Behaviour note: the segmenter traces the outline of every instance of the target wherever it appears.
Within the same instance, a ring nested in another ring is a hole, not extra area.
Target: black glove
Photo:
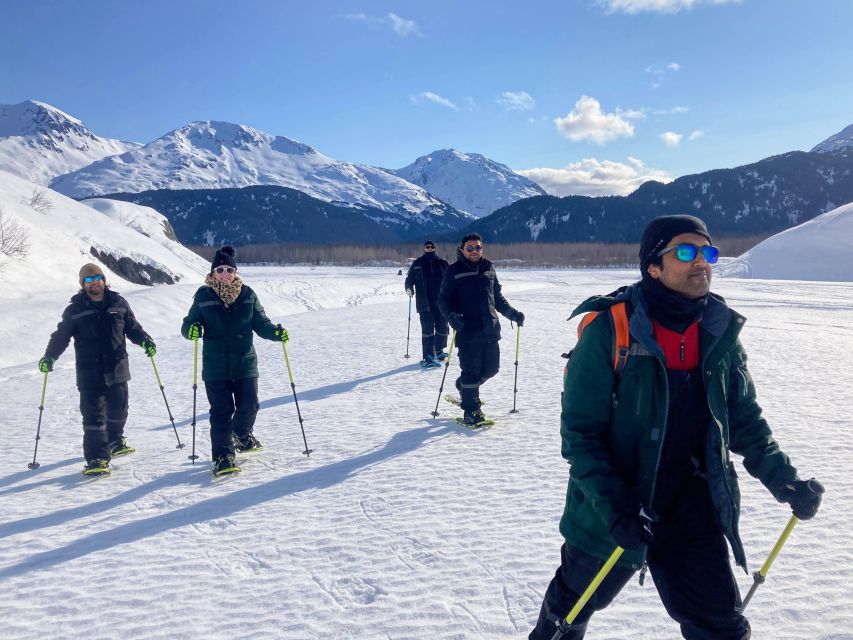
[[[628,549],[633,550],[638,549],[651,543],[653,539],[653,535],[649,527],[650,521],[637,514],[627,514],[618,518],[610,530],[610,535],[617,544],[624,549]]]
[[[522,327],[525,319],[525,315],[521,312],[517,310],[513,310],[512,314],[511,314],[509,319],[514,322],[520,327]]]
[[[825,488],[821,483],[814,479],[806,480],[794,480],[786,484],[783,488],[781,500],[787,503],[792,507],[793,515],[802,520],[808,520],[815,516],[818,510]]]
[[[464,327],[464,322],[463,317],[459,314],[454,312],[450,313],[447,319],[449,325],[456,331],[461,331]]]

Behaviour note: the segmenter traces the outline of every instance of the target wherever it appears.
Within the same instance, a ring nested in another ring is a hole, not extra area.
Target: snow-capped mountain
[[[831,136],[811,149],[812,152],[825,153],[832,153],[849,150],[853,150],[853,123],[840,132]]]
[[[464,153],[454,149],[442,149],[421,157],[411,164],[390,172],[425,189],[447,203],[478,218],[485,216],[520,199],[532,196],[545,195],[545,191],[538,185],[527,178],[516,173],[506,166],[475,153]]]
[[[71,197],[80,198],[124,192],[136,193],[151,190],[163,190],[237,188],[259,185],[273,185],[289,187],[329,202],[359,204],[397,213],[443,215],[454,213],[450,207],[414,184],[377,168],[335,160],[320,153],[312,147],[284,137],[270,135],[247,126],[217,121],[198,121],[177,129],[142,147],[117,156],[108,157],[82,169],[54,179],[51,183],[52,188]]]
[[[107,156],[123,153],[141,146],[135,143],[99,137],[87,129],[81,121],[45,103],[34,101],[26,101],[13,105],[0,105],[0,169],[40,185],[47,185],[54,177],[79,169]]]

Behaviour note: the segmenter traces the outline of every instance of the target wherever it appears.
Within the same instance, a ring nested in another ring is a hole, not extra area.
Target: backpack
[[[607,311],[609,315],[613,332],[613,369],[616,376],[620,379],[629,355],[630,341],[629,322],[625,300],[611,306]],[[601,312],[596,310],[585,314],[577,328],[578,340],[580,338],[584,328],[592,322]],[[564,370],[564,380],[568,370],[568,361],[572,355],[573,349],[566,353],[561,356],[567,360]]]

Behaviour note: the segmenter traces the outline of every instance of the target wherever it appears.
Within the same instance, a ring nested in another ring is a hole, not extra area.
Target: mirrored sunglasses
[[[710,264],[714,264],[718,261],[719,253],[718,247],[711,245],[698,246],[690,243],[683,243],[661,250],[657,255],[659,257],[671,252],[675,252],[675,256],[679,261],[686,262],[691,262],[696,259],[700,251],[705,261]]]
[[[94,275],[86,276],[84,278],[84,283],[89,284],[93,282],[100,282],[104,280],[104,276],[100,274],[96,274],[98,275]]]
[[[225,267],[221,266],[215,268],[214,271],[219,274],[227,273],[228,274],[234,273],[237,269],[233,267]]]
[[[479,244],[475,245],[469,245],[471,244],[464,246],[464,250],[468,252],[478,252],[482,251],[483,247],[483,246]]]

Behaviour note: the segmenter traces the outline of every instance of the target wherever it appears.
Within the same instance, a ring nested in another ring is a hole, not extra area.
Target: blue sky
[[[853,3],[848,0],[572,0],[387,2],[234,0],[106,0],[3,0],[0,9],[6,29],[0,43],[0,104],[39,99],[82,119],[95,134],[145,143],[192,120],[227,120],[296,139],[338,159],[396,168],[436,149],[450,147],[485,155],[531,175],[555,192],[621,193],[649,177],[675,177],[714,168],[737,166],[792,149],[807,149],[853,122]]]

